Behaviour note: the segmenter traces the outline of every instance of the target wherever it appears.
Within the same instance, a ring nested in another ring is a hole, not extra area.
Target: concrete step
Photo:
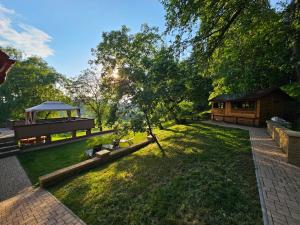
[[[0,142],[0,148],[8,146],[16,145],[18,144],[14,141],[9,141],[7,142]]]
[[[0,147],[0,152],[6,152],[7,151],[19,149],[19,146],[17,145],[12,145],[8,146]]]
[[[0,138],[0,143],[4,143],[8,142],[15,141],[15,138],[13,137],[8,137],[4,138]]]
[[[20,149],[17,149],[8,151],[2,152],[0,152],[0,158],[2,158],[15,155],[19,153],[20,151]]]

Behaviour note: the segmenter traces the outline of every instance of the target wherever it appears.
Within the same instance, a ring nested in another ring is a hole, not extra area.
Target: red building
[[[16,61],[12,59],[10,59],[8,55],[2,51],[0,49],[0,84],[2,84],[5,80],[7,74],[9,70],[13,65]]]

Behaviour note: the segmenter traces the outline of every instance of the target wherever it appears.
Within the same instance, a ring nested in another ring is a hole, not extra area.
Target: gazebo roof
[[[31,107],[26,109],[25,112],[31,112],[48,111],[64,111],[75,110],[79,109],[79,107],[75,107],[61,102],[55,101],[47,101],[45,102],[40,104],[36,106]]]

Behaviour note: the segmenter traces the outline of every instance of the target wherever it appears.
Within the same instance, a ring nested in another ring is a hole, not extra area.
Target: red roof
[[[9,56],[7,54],[0,50],[0,84],[2,84],[5,80],[7,74],[9,70],[16,61],[12,59],[9,59]]]

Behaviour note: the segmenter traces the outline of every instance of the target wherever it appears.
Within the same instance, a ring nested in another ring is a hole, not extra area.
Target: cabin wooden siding
[[[230,101],[226,101],[228,102],[225,102],[225,109],[213,108],[213,103],[212,106],[211,112],[212,118],[212,120],[221,121],[246,125],[259,126],[259,121],[260,105],[260,101],[255,101],[255,109],[253,110],[248,110],[234,109],[232,108],[232,104]]]
[[[212,101],[211,118],[213,120],[222,121],[226,122],[252,126],[265,126],[267,120],[274,116],[277,116],[285,118],[289,117],[292,110],[293,104],[288,96],[281,93],[281,92],[276,91],[267,95],[256,99],[248,100],[244,101],[255,101],[255,106],[253,110],[243,109],[234,109],[232,106],[232,102],[237,102],[233,100],[223,102],[225,103],[225,108],[223,109],[213,107],[215,103],[221,101]],[[239,102],[244,102],[243,100]]]
[[[263,97],[260,101],[263,106],[261,110],[260,117],[260,124],[266,125],[265,124],[266,120],[270,120],[272,116],[276,116],[285,118],[289,117],[289,114],[291,114],[292,110],[291,110],[293,106],[292,102],[284,96],[283,96],[279,93],[274,93],[271,95]]]

